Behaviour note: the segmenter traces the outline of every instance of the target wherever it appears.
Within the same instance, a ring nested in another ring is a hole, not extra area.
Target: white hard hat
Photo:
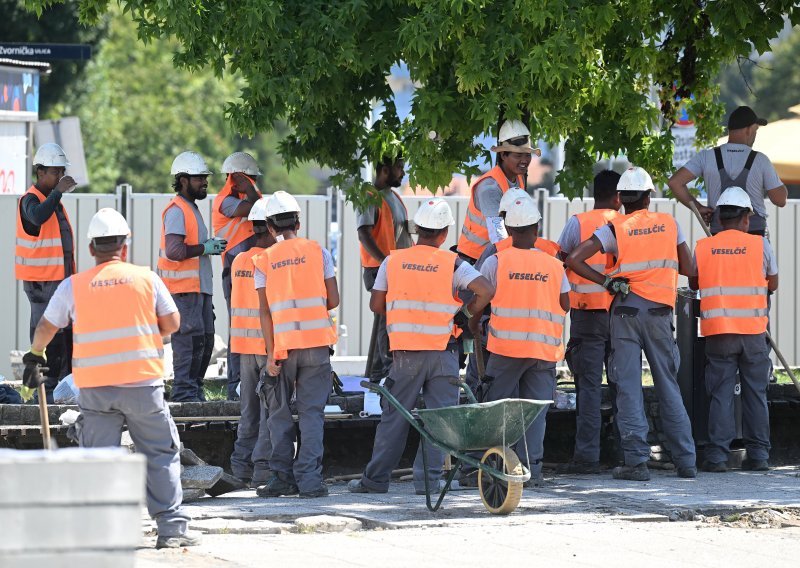
[[[432,198],[423,202],[415,214],[413,220],[416,225],[424,228],[438,230],[455,224],[451,209],[447,202],[440,198]]]
[[[536,204],[532,198],[526,194],[525,196],[520,196],[509,204],[506,210],[505,224],[510,227],[526,227],[538,223],[541,219],[541,215]]]
[[[618,182],[617,187],[618,192],[636,192],[653,191],[655,188],[651,177],[647,171],[640,167],[631,166],[621,176]]]
[[[174,160],[171,167],[171,175],[185,174],[190,175],[209,175],[212,173],[208,168],[205,161],[201,155],[196,152],[190,151],[185,151],[178,155]]]
[[[45,143],[37,149],[33,160],[33,164],[48,167],[66,167],[72,164],[67,159],[64,151],[61,146],[55,143]]]
[[[731,186],[724,190],[718,200],[716,206],[734,206],[748,209],[753,212],[752,204],[749,196],[745,190],[737,186]]]
[[[125,218],[117,211],[111,208],[101,208],[91,219],[88,228],[87,238],[91,239],[105,237],[118,236],[129,237],[131,233],[129,226]]]
[[[266,196],[261,198],[254,203],[248,215],[248,221],[266,221],[267,213],[267,205],[269,200]]]
[[[228,174],[238,172],[239,172],[252,176],[262,175],[254,159],[249,153],[243,152],[235,152],[226,158],[222,165],[221,171]]]
[[[498,137],[498,142],[501,144],[506,141],[515,138],[523,136],[530,136],[530,132],[523,122],[516,120],[507,120],[501,126]]]
[[[514,188],[509,188],[503,195],[500,201],[499,208],[499,213],[508,211],[508,206],[512,203],[517,199],[521,197],[531,197],[525,190],[521,188],[516,187]]]
[[[300,207],[297,201],[292,195],[285,191],[279,190],[270,196],[266,204],[265,210],[267,217],[273,217],[280,214],[295,212],[298,213],[301,211]]]

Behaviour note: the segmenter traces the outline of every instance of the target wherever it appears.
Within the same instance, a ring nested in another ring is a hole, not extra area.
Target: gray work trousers
[[[62,329],[59,329],[53,338],[46,347],[48,363],[44,383],[48,403],[52,404],[54,402],[52,393],[59,381],[72,372],[71,366],[72,360],[72,326],[70,325]],[[23,289],[30,303],[30,341],[33,341],[35,330],[51,299],[61,281],[23,281]],[[34,395],[35,400],[38,401],[38,390]]]
[[[308,492],[319,488],[323,484],[322,469],[324,425],[324,409],[332,388],[332,374],[329,347],[290,350],[287,359],[283,361],[277,380],[267,380],[268,388],[272,392],[267,396],[270,404],[268,422],[272,453],[269,463],[270,469],[286,479],[294,480],[301,492]],[[290,405],[293,392],[296,400],[301,442],[296,458],[294,447],[296,432]]]
[[[426,408],[432,409],[459,404],[459,387],[450,383],[459,374],[457,348],[453,345],[444,351],[394,351],[391,381],[389,390],[402,406],[410,411],[416,407],[417,399],[421,390]],[[361,479],[362,485],[373,490],[384,491],[388,489],[392,472],[398,464],[405,448],[410,424],[394,406],[384,402],[381,420],[377,428],[372,456]],[[428,481],[434,488],[441,477],[444,455],[432,444],[425,443],[425,457],[428,467]],[[418,450],[413,469],[414,486],[416,490],[425,490],[425,476],[422,455]]]
[[[755,460],[768,460],[770,447],[770,431],[767,395],[771,365],[768,346],[764,334],[750,335],[722,334],[705,337],[706,366],[705,371],[705,385],[710,398],[709,418],[708,423],[709,441],[705,451],[705,459],[711,462],[727,462],[731,443],[736,434],[734,403],[737,370],[741,381],[742,423],[742,432],[748,457]]]
[[[532,358],[515,358],[493,353],[486,368],[487,375],[494,378],[487,392],[486,402],[510,398],[517,398],[539,400],[554,400],[556,384],[556,363]],[[530,465],[532,478],[537,478],[541,474],[544,451],[543,445],[546,428],[547,410],[543,410],[534,421],[514,449],[523,464]]]
[[[606,310],[584,310],[572,309],[570,315],[570,338],[568,343],[566,359],[575,379],[577,400],[575,448],[572,461],[579,463],[591,463],[598,462],[600,458],[600,432],[602,423],[601,410],[601,390],[604,364],[607,366],[610,349],[609,314]]]
[[[202,389],[204,377],[211,359],[214,343],[214,323],[213,300],[211,295],[195,293],[172,294],[180,315],[180,330],[171,336],[173,355],[174,380],[170,398],[174,402],[195,402],[205,400]]]
[[[227,373],[228,377],[227,386],[227,396],[228,400],[235,400],[240,399],[236,392],[236,389],[240,382],[241,366],[241,354],[232,352],[230,348],[230,333],[228,343],[227,366]],[[228,312],[229,322],[231,318],[231,303],[232,285],[231,268],[229,264],[223,268],[222,275],[222,286]]]
[[[667,448],[676,467],[696,467],[695,447],[690,423],[677,382],[677,372],[679,364],[679,353],[673,334],[673,313],[671,307],[646,300],[634,294],[629,294],[626,298],[616,297],[611,307],[610,330],[611,336],[610,377],[617,387],[617,419],[626,466],[635,466],[650,459],[650,446],[647,441],[649,429],[644,406],[641,378],[642,374],[641,355],[643,350],[649,363],[659,404],[659,413],[663,431],[667,439]]]
[[[147,478],[146,483],[148,512],[156,522],[159,536],[177,536],[186,532],[190,518],[181,506],[183,496],[180,478],[179,438],[178,433],[164,398],[164,386],[122,387],[107,386],[81,389],[79,400],[80,413],[79,422],[79,442],[82,447],[120,447],[122,428],[126,424],[137,453],[144,455],[147,461]]]
[[[266,482],[266,477],[269,470],[269,460],[272,450],[267,423],[268,413],[257,391],[261,372],[265,369],[267,359],[266,355],[240,354],[241,376],[240,418],[237,428],[237,436],[231,458],[231,471],[237,477],[245,479],[249,478]]]
[[[377,314],[373,321],[377,329],[371,368],[367,370],[368,378],[378,381],[390,376],[393,357],[390,350],[388,333],[386,327],[386,314]],[[379,268],[365,267],[363,270],[363,280],[367,291],[371,293]]]

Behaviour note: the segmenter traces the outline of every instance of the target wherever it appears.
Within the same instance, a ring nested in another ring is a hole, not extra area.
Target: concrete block
[[[206,465],[204,461],[197,456],[191,449],[186,448],[182,448],[180,452],[180,458],[181,464],[186,466],[199,465]]]
[[[188,529],[193,530],[206,534],[280,534],[282,531],[291,527],[291,525],[262,520],[249,521],[241,519],[225,519],[216,518],[190,521]]]
[[[362,526],[361,521],[352,518],[330,515],[316,515],[318,516],[301,517],[294,520],[299,533],[330,533],[347,532],[361,530]]]
[[[23,405],[0,405],[2,408],[2,420],[0,424],[7,425],[18,425],[23,423],[21,421],[22,417],[22,409]]]
[[[0,512],[15,507],[116,503],[138,505],[143,502],[145,482],[145,457],[140,455],[130,455],[124,450],[116,448],[66,448],[54,452],[36,451],[0,450]],[[0,522],[0,526],[6,526],[5,522]]]
[[[212,487],[219,481],[223,474],[222,468],[214,466],[204,465],[192,466],[186,467],[181,477],[181,484],[184,489],[208,489]]]
[[[183,497],[182,501],[185,502],[197,501],[201,498],[206,496],[206,491],[203,489],[183,489]]]
[[[223,473],[219,480],[210,488],[206,489],[206,493],[211,496],[214,497],[230,492],[247,488],[245,484],[237,478],[227,473],[223,472]]]

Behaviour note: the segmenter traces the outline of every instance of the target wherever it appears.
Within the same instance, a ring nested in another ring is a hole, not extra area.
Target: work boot
[[[713,462],[706,460],[702,463],[701,469],[706,472],[723,473],[728,471],[727,464],[724,462]]]
[[[601,470],[599,462],[581,462],[571,461],[564,464],[559,464],[556,468],[556,474],[599,474]]]
[[[742,461],[741,468],[744,471],[769,471],[769,466],[767,460],[762,460],[746,458]]]
[[[299,490],[297,486],[294,482],[284,480],[282,477],[276,474],[270,480],[267,484],[260,487],[256,490],[257,495],[264,498],[298,494]]]
[[[309,491],[301,491],[299,494],[299,498],[308,499],[325,497],[329,496],[329,491],[327,486],[323,483],[317,488],[313,490]]]
[[[367,494],[365,493],[383,494],[388,493],[388,489],[386,490],[381,490],[369,488],[363,485],[360,479],[356,480],[351,480],[348,484],[347,489],[352,493],[356,493]]]
[[[271,478],[274,474],[271,470],[267,469],[267,470],[254,471],[252,478],[249,485],[250,488],[255,489],[259,487],[268,483]]]
[[[528,488],[537,488],[543,486],[544,482],[544,478],[541,471],[531,471],[531,476],[529,480],[523,483],[523,487]]]
[[[677,475],[682,478],[687,478],[692,479],[697,477],[697,468],[693,466],[687,466],[683,467],[677,467]]]
[[[645,461],[635,466],[630,466],[626,465],[614,468],[612,471],[612,475],[614,479],[641,481],[650,481],[650,473]]]
[[[194,546],[201,544],[201,539],[199,534],[187,532],[180,535],[164,536],[159,535],[156,544],[156,549],[171,548],[178,548]]]

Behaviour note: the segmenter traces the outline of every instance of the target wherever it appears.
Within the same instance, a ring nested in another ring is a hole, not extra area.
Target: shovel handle
[[[43,383],[38,386],[39,410],[41,427],[41,431],[43,439],[43,446],[45,450],[51,450],[51,442],[50,433],[49,416],[47,407],[47,403],[45,386]]]

